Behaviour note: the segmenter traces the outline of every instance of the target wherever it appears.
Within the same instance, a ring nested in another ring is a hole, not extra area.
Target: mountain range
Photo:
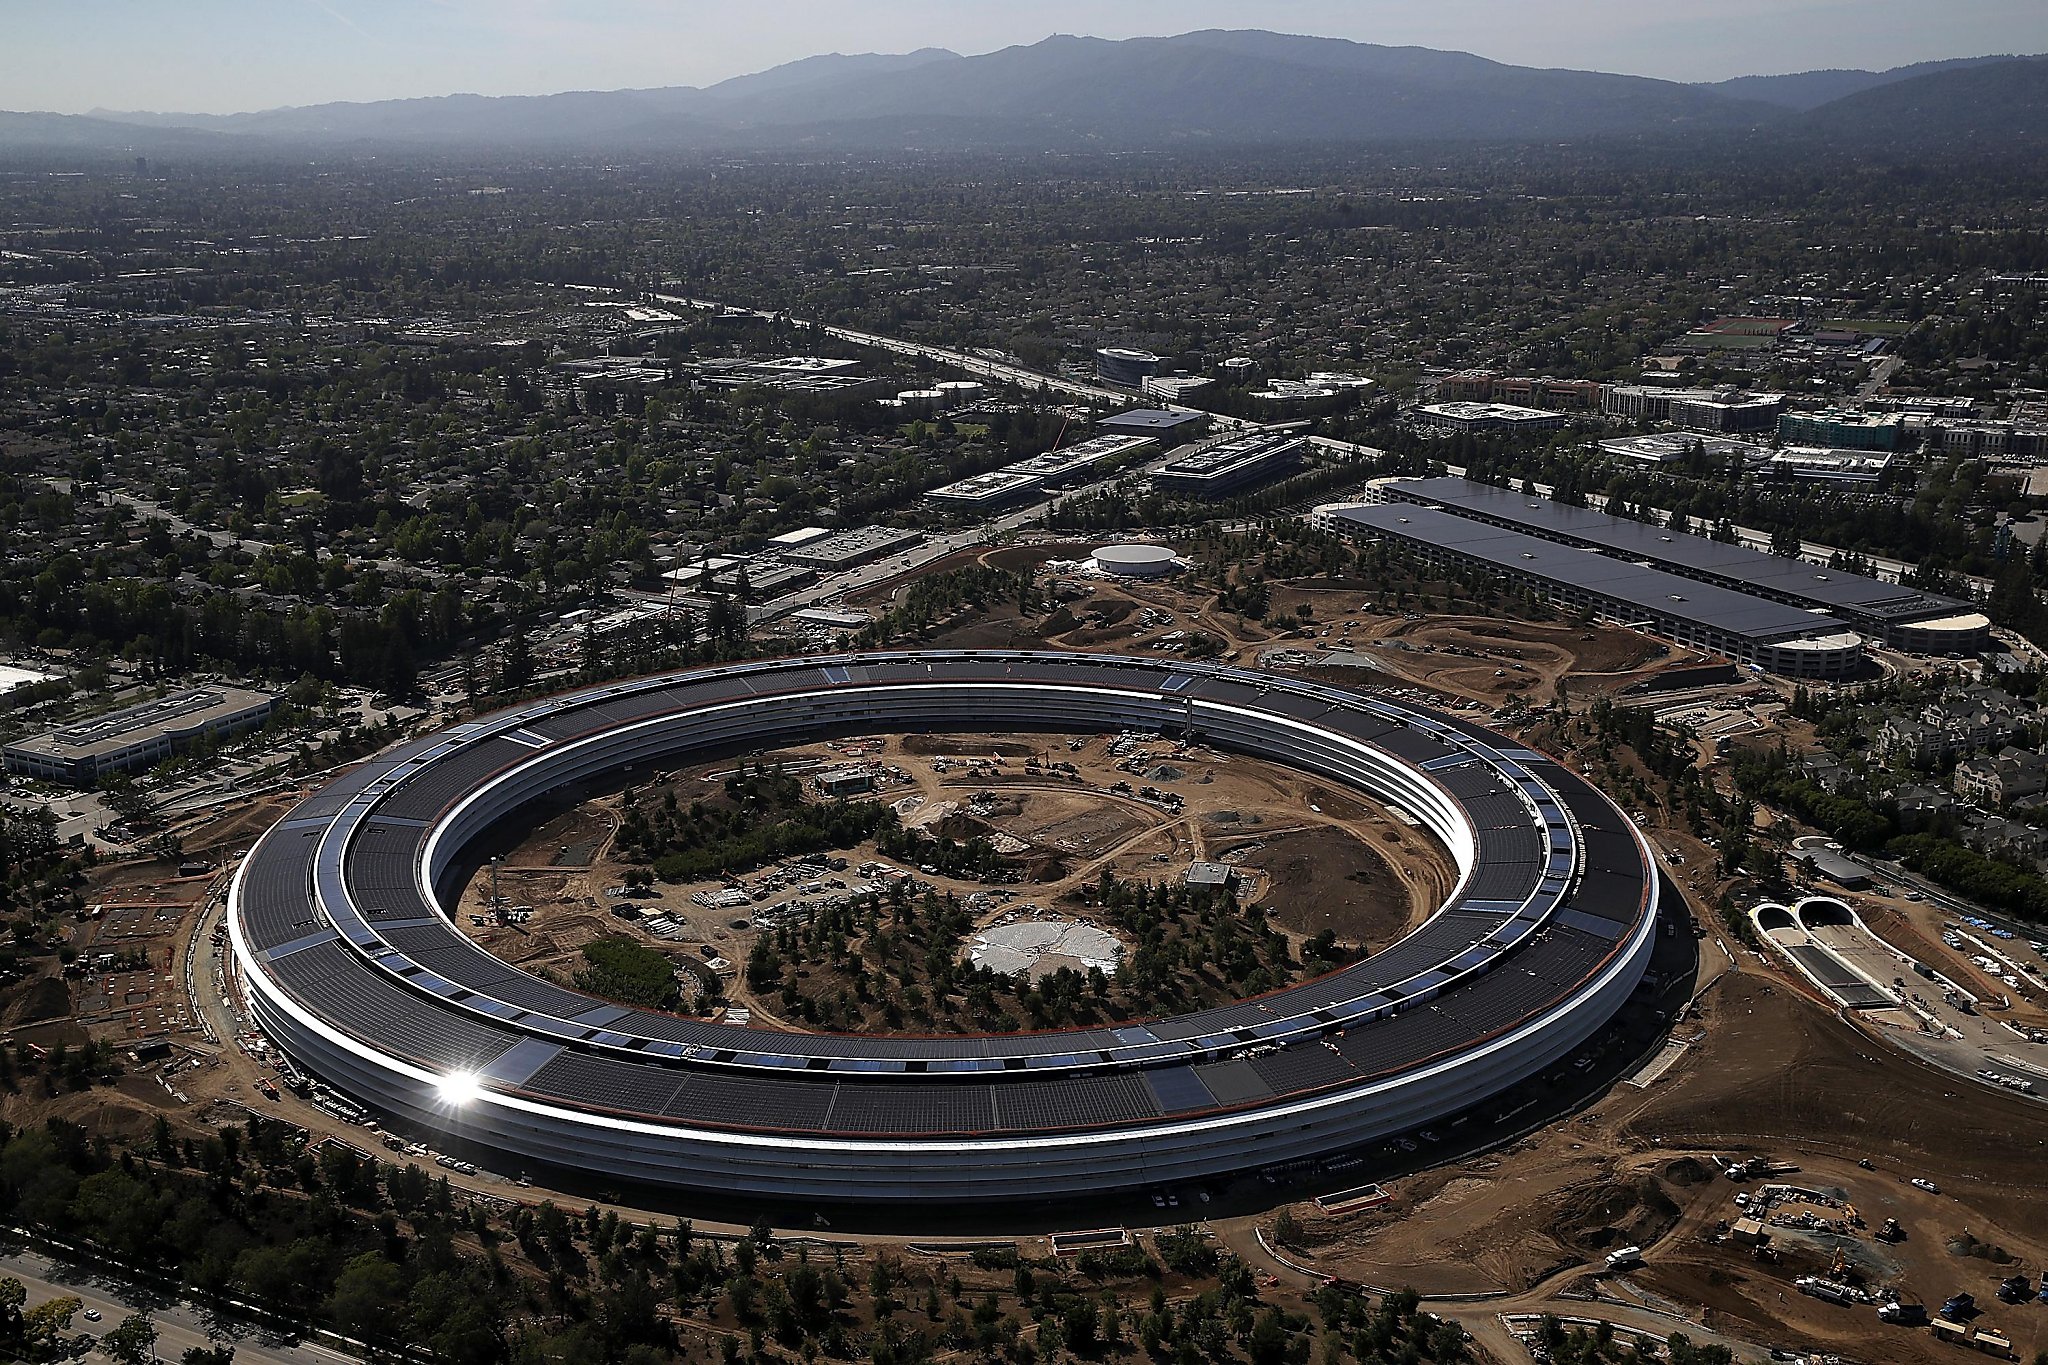
[[[1691,85],[1640,77],[1509,65],[1465,53],[1252,31],[1204,31],[1172,37],[1116,41],[1064,36],[973,57],[933,48],[899,55],[819,56],[713,85],[513,97],[464,96],[304,106],[225,116],[99,111],[89,116],[0,113],[0,146],[84,150],[222,150],[283,145],[616,151],[1154,148],[1218,145],[1464,141],[1545,141],[1761,130],[1790,138],[1887,147],[1969,138],[1975,146],[2048,140],[2048,58],[1990,57],[1920,64],[1882,72],[1828,70]]]

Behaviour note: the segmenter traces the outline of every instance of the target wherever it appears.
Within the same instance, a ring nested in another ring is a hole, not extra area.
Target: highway
[[[221,1316],[183,1300],[168,1299],[160,1293],[60,1262],[33,1250],[0,1255],[0,1273],[20,1280],[27,1291],[26,1307],[70,1295],[101,1317],[91,1322],[83,1310],[72,1319],[71,1335],[100,1336],[134,1312],[147,1312],[158,1332],[155,1353],[160,1359],[177,1360],[190,1348],[232,1344],[238,1365],[318,1365],[322,1362],[354,1362],[359,1358],[308,1340],[296,1340]]]

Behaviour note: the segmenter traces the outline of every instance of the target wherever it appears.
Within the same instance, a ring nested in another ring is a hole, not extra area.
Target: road
[[[1090,402],[1129,403],[1132,393],[1048,375],[1025,367],[963,352],[791,317],[774,311],[741,309],[713,301],[676,295],[654,294],[655,300],[695,310],[772,320],[778,317],[841,341],[942,364],[973,375],[1035,391],[1058,394]],[[1216,418],[1218,426],[1232,427],[1256,425],[1236,419]],[[1201,410],[1163,403],[1170,410],[1192,412]]]
[[[353,1362],[359,1358],[311,1341],[295,1341],[230,1320],[183,1300],[173,1300],[141,1286],[124,1284],[98,1273],[57,1261],[36,1251],[0,1255],[0,1273],[20,1280],[26,1289],[29,1308],[57,1297],[72,1296],[102,1316],[99,1322],[88,1321],[82,1312],[72,1320],[72,1334],[101,1335],[135,1311],[147,1312],[158,1332],[155,1352],[160,1359],[177,1360],[190,1348],[231,1343],[238,1365],[318,1365],[322,1362]]]
[[[1895,355],[1886,355],[1874,365],[1867,379],[1856,391],[1857,401],[1866,401],[1876,396],[1886,386],[1893,375],[1904,363],[1903,358]]]

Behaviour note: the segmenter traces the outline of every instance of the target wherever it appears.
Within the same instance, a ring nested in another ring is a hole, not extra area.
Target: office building
[[[1715,468],[1737,463],[1745,467],[1762,464],[1768,460],[1771,452],[1766,447],[1724,437],[1691,433],[1653,433],[1638,436],[1604,439],[1597,444],[1603,452],[1613,457],[1644,465],[1659,465],[1683,462],[1697,452]]]
[[[926,538],[920,530],[870,526],[840,532],[784,553],[782,557],[791,563],[830,572],[853,568],[920,543]]]
[[[1096,425],[1102,434],[1146,436],[1163,440],[1192,435],[1206,425],[1208,419],[1205,413],[1154,409],[1134,409],[1104,419]]]
[[[8,773],[91,787],[102,775],[151,767],[201,743],[258,727],[274,712],[277,702],[273,696],[234,687],[214,686],[189,689],[133,705],[5,746],[4,763]]]
[[[1375,487],[1390,502],[1418,505],[1639,564],[1652,565],[1668,573],[1840,620],[1897,648],[1935,654],[1966,655],[1981,651],[1989,642],[1990,622],[1968,601],[1888,583],[1867,576],[1749,549],[1459,478],[1386,480]]]
[[[1107,434],[1032,457],[1005,467],[1005,472],[1034,477],[1049,489],[1058,489],[1096,477],[1111,464],[1142,459],[1160,450],[1159,440],[1145,436]]]
[[[1777,421],[1777,435],[1782,442],[1847,450],[1890,451],[1897,449],[1903,418],[1897,413],[1871,413],[1833,409],[1784,412]]]
[[[1295,467],[1307,442],[1296,432],[1254,432],[1215,441],[1160,468],[1153,476],[1154,487],[1162,492],[1183,497],[1215,497],[1268,479]]]
[[[1397,503],[1341,509],[1332,514],[1341,528],[1395,545],[1414,557],[1472,570],[1526,585],[1561,607],[1587,611],[1612,622],[1657,633],[1687,647],[1711,651],[1782,676],[1833,681],[1853,676],[1863,665],[1863,640],[1838,618],[1684,578],[1656,568],[1455,515],[1435,507]]]
[[[1608,385],[1602,390],[1601,411],[1608,415],[1646,422],[1667,422],[1685,429],[1706,432],[1773,431],[1786,402],[1783,394],[1756,393],[1732,388],[1707,390],[1648,385]]]
[[[1156,374],[1163,363],[1161,357],[1146,351],[1128,348],[1110,347],[1096,351],[1096,373],[1100,382],[1132,390],[1140,390],[1146,380]]]
[[[1000,469],[979,474],[929,491],[923,497],[929,503],[952,511],[987,511],[1025,501],[1044,493],[1044,484],[1042,478],[1006,469]]]
[[[1767,468],[1776,477],[1853,486],[1876,487],[1885,480],[1893,464],[1893,455],[1868,451],[1788,446],[1770,455]]]
[[[1423,425],[1441,430],[1472,433],[1487,432],[1529,433],[1553,430],[1564,426],[1568,418],[1558,413],[1514,405],[1486,402],[1450,402],[1426,405],[1417,409],[1418,419]]]

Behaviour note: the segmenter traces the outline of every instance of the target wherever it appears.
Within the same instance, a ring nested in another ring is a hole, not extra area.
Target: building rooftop
[[[1163,475],[1190,478],[1210,476],[1236,465],[1269,458],[1301,445],[1305,439],[1296,432],[1256,431],[1232,437],[1173,460],[1159,470]]]
[[[1454,477],[1396,481],[1387,486],[1389,493],[1406,500],[1438,504],[1451,510],[1511,522],[1535,534],[1590,546],[1629,559],[1662,562],[1746,590],[1783,595],[1822,609],[1876,621],[1898,623],[1975,611],[1974,604],[1848,572],[1646,524]]]
[[[1007,469],[1001,469],[980,474],[930,490],[925,496],[934,499],[948,501],[981,501],[1019,495],[1041,488],[1044,476]]]
[[[185,733],[272,703],[274,699],[267,694],[226,686],[189,689],[123,708],[18,742],[10,747],[66,760],[119,752],[147,732]]]
[[[1338,520],[1411,539],[1423,540],[1507,571],[1593,592],[1653,614],[1686,621],[1761,643],[1844,634],[1849,629],[1843,620],[1601,554],[1457,516],[1434,508],[1396,503],[1343,509],[1333,514]]]
[[[1033,476],[1048,480],[1057,478],[1147,447],[1151,438],[1142,436],[1111,434],[1095,437],[1068,447],[1045,452],[1008,466],[1002,472]]]
[[[1768,449],[1751,443],[1709,434],[1663,432],[1602,440],[1597,444],[1601,450],[1611,455],[1648,462],[1661,462],[1685,458],[1696,445],[1711,459],[1739,458],[1747,462],[1768,458]]]
[[[1559,420],[1559,414],[1547,410],[1502,403],[1454,401],[1423,406],[1418,410],[1427,416],[1448,418],[1459,421],[1473,421],[1488,420],[1509,422],[1539,420],[1554,422]]]
[[[1156,409],[1135,409],[1105,419],[1100,425],[1104,431],[1120,433],[1166,434],[1203,420],[1204,414]]]

